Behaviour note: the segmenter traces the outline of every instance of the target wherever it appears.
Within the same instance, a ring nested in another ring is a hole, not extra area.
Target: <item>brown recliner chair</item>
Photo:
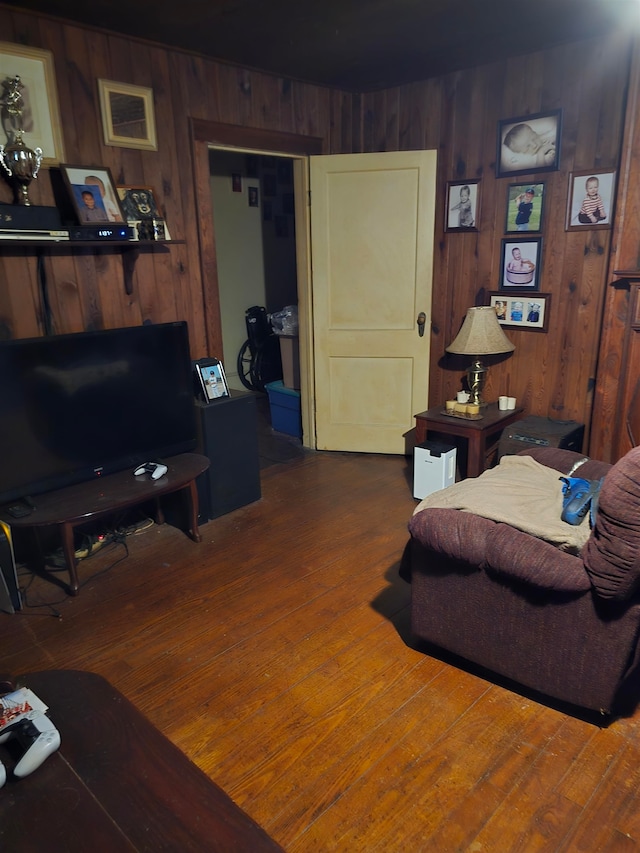
[[[427,508],[415,513],[409,524],[411,539],[405,553],[411,573],[411,629],[416,638],[428,642],[535,691],[582,708],[612,715],[626,709],[640,676],[640,446],[612,466],[592,460],[585,462],[572,476],[593,480],[604,477],[593,531],[578,555],[567,553],[549,543],[505,524],[456,509]],[[525,452],[543,464],[566,475],[582,457],[578,453],[552,448],[538,448]]]

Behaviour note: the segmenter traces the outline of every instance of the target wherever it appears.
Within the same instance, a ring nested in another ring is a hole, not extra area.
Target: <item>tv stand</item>
[[[16,519],[3,511],[0,517],[13,528],[32,527],[36,529],[56,525],[59,531],[70,580],[69,590],[72,595],[78,594],[79,586],[74,540],[74,528],[83,523],[131,506],[153,499],[156,504],[156,521],[160,524],[164,523],[164,516],[159,500],[161,496],[183,490],[188,509],[189,535],[196,543],[201,541],[198,525],[198,498],[196,478],[209,468],[209,460],[204,455],[185,453],[162,460],[168,469],[166,474],[156,481],[147,476],[133,477],[133,467],[104,477],[35,496],[32,500],[36,508],[27,516]]]

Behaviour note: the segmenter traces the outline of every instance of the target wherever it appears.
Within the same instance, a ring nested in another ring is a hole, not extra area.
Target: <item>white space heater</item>
[[[454,484],[456,471],[456,450],[455,446],[433,441],[427,441],[415,447],[414,456],[414,498],[421,499],[435,492]]]

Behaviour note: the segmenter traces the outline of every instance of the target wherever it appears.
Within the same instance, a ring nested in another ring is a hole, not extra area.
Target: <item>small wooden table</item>
[[[14,518],[5,513],[0,516],[11,528],[30,527],[39,528],[52,525],[58,526],[70,579],[69,590],[74,596],[79,588],[74,540],[74,528],[83,523],[118,510],[139,504],[152,499],[156,501],[156,520],[160,525],[164,520],[159,498],[163,495],[183,489],[187,500],[190,537],[198,543],[201,539],[198,527],[198,499],[196,478],[209,468],[209,458],[198,454],[185,453],[162,460],[167,466],[167,473],[157,480],[152,480],[148,473],[135,477],[131,468],[97,479],[39,495],[34,496],[35,509],[26,517]]]
[[[61,747],[30,775],[18,780],[9,773],[14,761],[8,743],[0,747],[0,758],[9,771],[5,787],[0,790],[0,849],[7,851],[61,853],[132,853],[166,851],[206,851],[210,853],[283,853],[282,848],[223,791],[105,679],[94,673],[68,670],[27,674],[14,682],[15,687],[30,687],[49,708],[49,716],[61,734]],[[172,691],[172,684],[166,683],[167,702],[175,702],[176,713],[188,715],[189,710]]]
[[[428,432],[437,432],[465,438],[468,444],[467,477],[478,477],[485,469],[485,457],[489,438],[521,418],[524,411],[523,406],[512,410],[500,410],[497,403],[491,403],[481,409],[483,417],[477,420],[466,419],[448,415],[443,413],[443,406],[437,406],[416,415],[416,444],[422,444],[427,438]]]

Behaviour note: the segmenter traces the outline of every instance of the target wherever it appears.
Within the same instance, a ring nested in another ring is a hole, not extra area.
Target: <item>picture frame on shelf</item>
[[[480,193],[480,180],[468,180],[466,181],[455,181],[447,183],[445,218],[445,232],[466,232],[478,230],[478,224]]]
[[[490,305],[494,307],[500,325],[510,328],[544,332],[548,332],[549,324],[551,293],[521,291],[505,293],[504,291],[489,291]]]
[[[219,359],[213,358],[211,359],[201,359],[195,362],[195,367],[200,383],[204,400],[208,402],[218,399],[230,396],[229,388],[227,382],[222,362]]]
[[[562,111],[558,110],[500,120],[498,124],[496,170],[496,177],[554,171],[559,169],[561,137]]]
[[[20,76],[20,90],[22,97],[22,128],[24,132],[23,141],[30,149],[41,148],[43,153],[42,166],[57,165],[65,160],[65,156],[53,56],[50,51],[0,41],[0,81],[3,85],[2,97],[5,93],[4,82]],[[6,145],[15,141],[15,136],[5,123],[0,134],[0,142]]]
[[[505,233],[518,233],[523,232],[534,233],[540,233],[542,229],[545,182],[530,182],[528,183],[516,183],[508,185],[507,194],[507,201]]]
[[[142,241],[154,240],[159,241],[170,241],[171,237],[167,224],[157,201],[154,189],[148,186],[117,186],[117,192],[128,225],[134,229],[135,239]]]
[[[570,173],[567,206],[566,231],[575,231],[587,229],[610,229],[612,225],[612,210],[614,202],[616,182],[616,170],[578,170]]]
[[[542,237],[531,237],[502,239],[501,256],[500,279],[499,286],[501,290],[539,290],[539,286],[542,246]]]
[[[99,98],[102,118],[104,141],[106,145],[145,150],[157,151],[157,143],[153,92],[151,88],[103,79],[98,79]]]
[[[60,164],[60,171],[72,202],[79,224],[85,224],[95,222],[125,222],[125,216],[119,201],[119,197],[109,168],[101,166],[91,166]]]

